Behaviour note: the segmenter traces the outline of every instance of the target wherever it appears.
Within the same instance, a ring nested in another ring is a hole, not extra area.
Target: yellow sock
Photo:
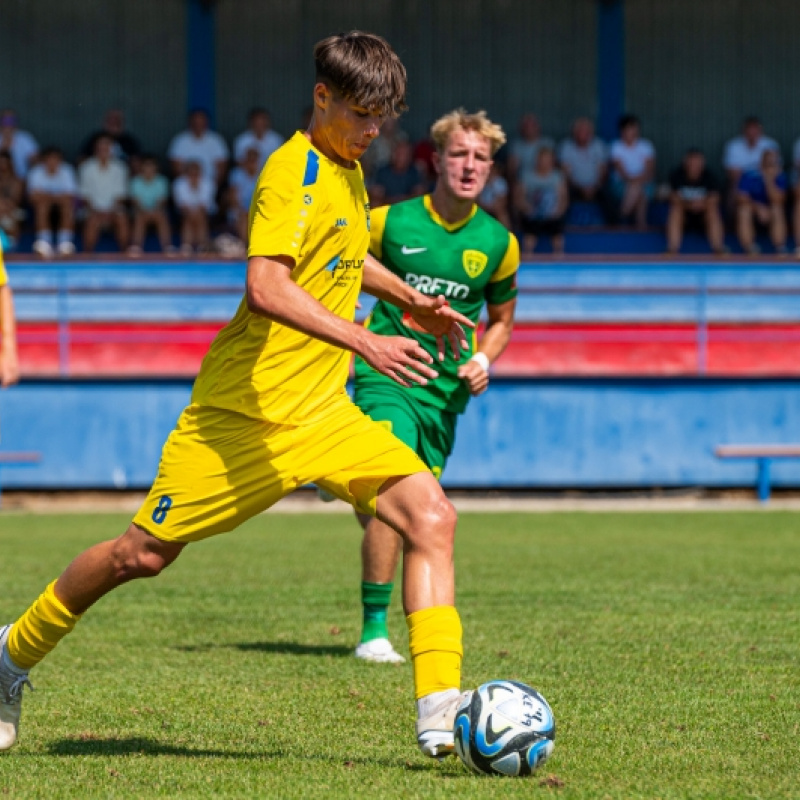
[[[461,662],[463,657],[462,638],[462,628],[459,616],[455,608],[451,606],[437,606],[415,612],[407,616],[410,650],[412,658],[415,684],[415,698],[419,699],[431,693],[460,687]]]
[[[55,595],[54,589],[56,581],[53,581],[33,604],[12,627],[7,642],[8,654],[14,664],[23,669],[29,669],[37,664],[52,651],[63,637],[72,631],[81,616],[73,614],[65,608]]]

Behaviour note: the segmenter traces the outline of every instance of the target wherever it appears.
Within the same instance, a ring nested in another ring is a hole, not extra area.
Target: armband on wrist
[[[490,365],[490,361],[487,355],[483,352],[477,351],[472,356],[470,360],[479,363],[485,372],[489,372]]]

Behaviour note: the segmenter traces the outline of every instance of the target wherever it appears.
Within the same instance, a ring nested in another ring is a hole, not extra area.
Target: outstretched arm
[[[315,298],[291,280],[291,271],[294,263],[292,258],[281,256],[271,257],[255,256],[248,260],[246,287],[248,310],[333,345],[356,353],[375,369],[405,386],[413,382],[425,385],[428,379],[438,375],[429,365],[432,361],[428,353],[414,340],[397,336],[393,337],[379,336],[361,326],[333,314]]]
[[[4,387],[17,383],[19,379],[19,368],[17,348],[16,325],[11,288],[6,284],[0,287],[0,318],[1,334],[0,365],[0,384]]]
[[[466,317],[449,307],[444,296],[431,297],[423,294],[407,284],[385,267],[369,253],[365,261],[362,287],[365,292],[409,312],[413,319],[426,331],[436,337],[439,360],[443,360],[445,356],[445,340],[449,340],[454,356],[458,359],[461,351],[469,349],[463,327],[474,328],[474,323]]]

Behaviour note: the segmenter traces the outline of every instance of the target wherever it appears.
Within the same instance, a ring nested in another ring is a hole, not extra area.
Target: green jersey
[[[519,264],[519,248],[516,238],[500,223],[475,205],[466,219],[453,224],[446,223],[434,210],[429,195],[390,206],[374,209],[371,216],[370,251],[390,270],[419,291],[429,295],[444,295],[453,308],[477,324],[484,304],[502,304],[517,297],[516,276]],[[413,385],[407,390],[417,400],[454,413],[463,413],[470,398],[466,383],[457,377],[458,368],[475,351],[474,335],[468,352],[457,362],[449,353],[443,362],[438,362],[435,337],[418,329],[410,316],[395,306],[379,300],[365,325],[380,335],[400,335],[416,339],[434,358],[438,377],[425,386]],[[396,383],[375,371],[360,358],[356,358],[355,373],[358,388]]]

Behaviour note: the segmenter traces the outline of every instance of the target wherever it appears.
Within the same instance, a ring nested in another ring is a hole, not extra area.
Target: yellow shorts
[[[428,471],[427,467],[407,446],[360,411],[348,398],[337,399],[326,414],[300,427],[260,421],[235,412],[198,405],[186,407],[163,449],[157,477],[145,502],[133,520],[136,525],[160,539],[177,542],[192,542],[231,530],[301,486],[313,482],[354,506],[360,512],[375,515],[378,490],[388,478]]]

